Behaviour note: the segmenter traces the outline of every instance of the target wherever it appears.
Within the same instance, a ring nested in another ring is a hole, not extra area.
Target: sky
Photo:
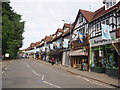
[[[69,23],[74,22],[77,15],[79,9],[89,10],[90,11],[94,11],[103,6],[102,0],[10,0],[11,2],[10,4],[14,11],[21,15],[22,15],[22,21],[25,21],[25,26],[23,35],[24,39],[23,41],[23,45],[21,49],[24,49],[30,46],[31,43],[34,43],[40,41],[46,36],[48,36],[55,33],[57,30],[57,28],[63,28],[64,23]],[[67,21],[65,22],[61,21],[63,20]]]

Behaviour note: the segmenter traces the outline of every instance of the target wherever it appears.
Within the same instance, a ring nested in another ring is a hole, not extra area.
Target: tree
[[[10,57],[11,59],[16,58],[18,52],[20,47],[22,47],[22,43],[23,37],[22,35],[24,31],[24,26],[25,22],[23,21],[21,21],[21,15],[20,15],[13,11],[11,6],[10,6],[8,2],[2,2],[2,54],[5,55],[5,53],[9,53],[10,55]]]

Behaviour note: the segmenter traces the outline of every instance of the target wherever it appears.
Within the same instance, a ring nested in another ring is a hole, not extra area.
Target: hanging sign
[[[68,45],[69,39],[64,39],[63,46],[64,48],[68,48]]]

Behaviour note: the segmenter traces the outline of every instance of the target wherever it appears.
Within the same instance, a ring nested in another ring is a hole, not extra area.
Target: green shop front
[[[112,33],[112,39],[112,40],[104,40],[101,39],[101,36],[94,38],[90,40],[91,43],[90,48],[91,46],[90,51],[90,70],[94,72],[103,73],[104,73],[110,76],[117,77],[118,77],[118,56],[119,58],[118,54],[115,49],[112,45],[112,41],[113,40],[117,39],[115,37],[115,33]]]

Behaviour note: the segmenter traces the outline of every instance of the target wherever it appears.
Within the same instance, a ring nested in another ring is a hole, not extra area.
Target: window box
[[[90,68],[92,72],[103,73],[105,73],[105,67],[92,67]]]

